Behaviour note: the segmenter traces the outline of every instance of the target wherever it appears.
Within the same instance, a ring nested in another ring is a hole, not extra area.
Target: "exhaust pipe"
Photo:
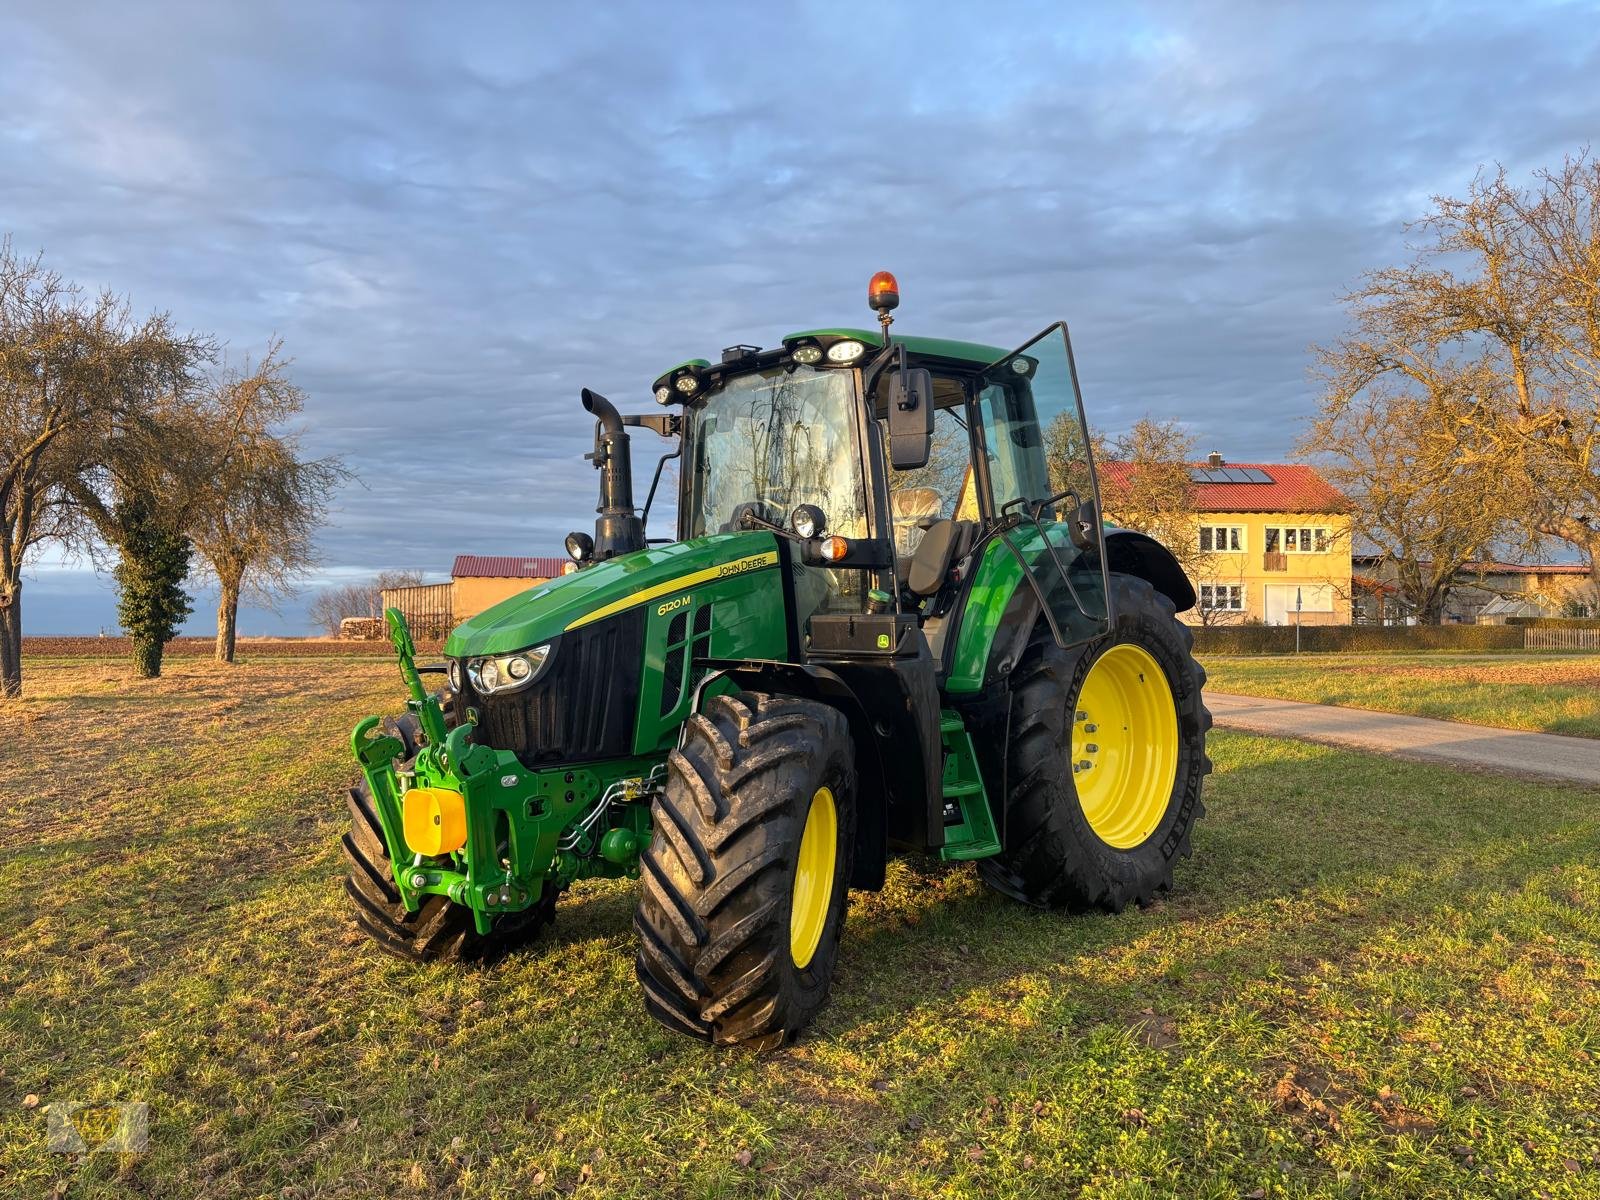
[[[582,406],[597,419],[594,452],[588,456],[601,473],[600,500],[595,525],[594,556],[597,561],[645,548],[646,543],[643,522],[635,512],[632,497],[630,442],[618,410],[605,396],[586,388],[581,391]]]

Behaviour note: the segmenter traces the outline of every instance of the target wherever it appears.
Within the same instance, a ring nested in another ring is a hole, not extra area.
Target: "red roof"
[[[1351,506],[1347,498],[1329,483],[1312,467],[1302,464],[1230,463],[1226,467],[1263,472],[1271,478],[1271,483],[1193,483],[1193,502],[1195,511],[1217,513],[1331,513],[1348,511]],[[1115,515],[1117,493],[1131,482],[1137,466],[1131,462],[1110,461],[1097,464],[1106,508]],[[1194,471],[1212,469],[1206,462],[1188,464]]]
[[[552,578],[560,575],[567,560],[562,558],[466,555],[457,555],[451,571],[452,577],[533,578]]]

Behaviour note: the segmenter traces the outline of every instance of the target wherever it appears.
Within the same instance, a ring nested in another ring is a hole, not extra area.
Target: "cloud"
[[[899,328],[1013,345],[1057,317],[1071,323],[1088,405],[1097,423],[1116,430],[1147,412],[1184,419],[1205,445],[1244,460],[1287,454],[1313,401],[1306,347],[1339,331],[1338,295],[1364,271],[1403,254],[1403,222],[1492,159],[1524,172],[1578,147],[1595,126],[1598,25],[1570,6],[1243,5],[940,7],[591,6],[579,16],[533,7],[410,10],[404,22],[388,7],[139,5],[85,15],[73,6],[35,6],[0,16],[8,60],[0,88],[0,225],[84,284],[112,286],[252,352],[280,332],[311,395],[305,441],[314,452],[343,454],[366,483],[344,493],[321,544],[330,567],[446,569],[455,552],[555,553],[564,532],[592,521],[594,485],[577,389],[592,385],[627,406],[649,405],[647,384],[665,365],[740,341],[770,344],[788,329],[868,320],[861,293],[872,269],[895,268],[906,290]]]

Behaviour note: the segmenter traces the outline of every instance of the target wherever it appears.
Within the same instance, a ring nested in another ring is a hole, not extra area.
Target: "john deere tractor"
[[[999,893],[1041,908],[1118,911],[1167,889],[1200,812],[1208,717],[1188,629],[1174,617],[1196,598],[1176,559],[1148,535],[1104,526],[1069,338],[1059,322],[1016,350],[890,333],[899,286],[883,272],[868,287],[879,327],[798,331],[770,349],[741,345],[675,366],[652,383],[658,411],[630,416],[586,389],[601,496],[594,532],[568,536],[569,572],[469,619],[448,636],[442,663],[419,665],[401,613],[387,614],[410,699],[403,716],[362,720],[351,738],[363,779],[351,793],[347,888],[357,923],[385,949],[414,960],[492,960],[540,931],[573,881],[600,876],[639,878],[636,971],[647,1010],[670,1028],[713,1042],[774,1046],[804,1027],[828,997],[850,888],[881,888],[890,854],[910,852],[968,861]],[[658,463],[642,514],[633,501],[629,430],[647,430],[677,443]],[[668,459],[679,460],[676,537],[647,537],[647,519]]]

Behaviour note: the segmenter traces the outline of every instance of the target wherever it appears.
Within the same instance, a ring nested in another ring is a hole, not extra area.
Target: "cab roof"
[[[895,335],[893,340],[905,346],[908,354],[942,358],[967,363],[976,367],[987,366],[1007,356],[1011,350],[978,343],[942,338]],[[789,333],[782,338],[785,344],[807,338],[853,338],[874,349],[882,348],[884,341],[881,331],[846,327],[833,327]]]
[[[1010,354],[1009,350],[984,344],[944,338],[895,335],[894,341],[905,346],[908,353],[914,356],[939,359],[976,369],[990,365]],[[885,343],[881,331],[854,327],[827,327],[788,333],[782,337],[782,347],[760,352],[762,358],[774,354],[798,341],[816,339],[824,342],[845,339],[853,339],[861,342],[871,350],[881,349]],[[710,361],[698,358],[675,364],[657,378],[657,383],[688,367],[704,370],[716,370]]]

